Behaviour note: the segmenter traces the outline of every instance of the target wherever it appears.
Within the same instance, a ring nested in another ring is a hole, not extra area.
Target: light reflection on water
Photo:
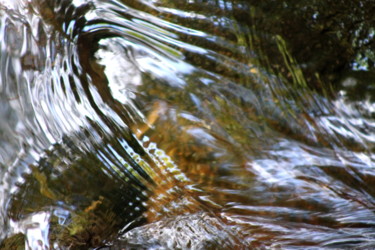
[[[363,84],[343,81],[342,90],[331,94],[330,82],[325,83],[326,89],[312,89],[309,76],[288,48],[287,38],[256,26],[255,20],[261,15],[261,7],[241,1],[174,2],[168,1],[37,1],[33,4],[20,0],[11,5],[1,1],[1,12],[0,153],[0,227],[4,228],[0,235],[5,247],[15,244],[26,245],[33,249],[95,247],[110,245],[115,249],[120,247],[217,249],[242,248],[371,247],[373,243],[374,205],[375,190],[372,186],[375,166],[374,145],[375,137],[374,104],[370,86],[365,100],[351,96],[351,90]],[[273,44],[276,54],[271,58],[254,44],[260,41]],[[243,12],[250,20],[243,20]]]

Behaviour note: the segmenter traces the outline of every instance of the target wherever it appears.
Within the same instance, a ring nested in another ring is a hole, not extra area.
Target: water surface
[[[375,119],[373,55],[373,4],[369,1],[343,1],[330,6],[324,1],[294,3],[290,1],[181,1],[147,0],[67,1],[4,1],[0,5],[1,72],[0,91],[0,220],[2,247],[9,248],[17,246],[35,249],[83,249],[107,246],[113,249],[127,248],[166,249],[256,249],[373,248],[374,243]]]

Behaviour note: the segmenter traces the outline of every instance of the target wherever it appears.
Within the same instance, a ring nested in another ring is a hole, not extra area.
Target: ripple
[[[354,100],[347,90],[358,85],[345,83],[337,93],[328,94],[330,83],[322,90],[311,86],[314,81],[292,52],[285,36],[264,29],[258,19],[263,13],[259,5],[236,1],[201,2],[135,1],[30,1],[1,2],[0,39],[1,50],[0,115],[0,227],[4,228],[0,236],[8,244],[24,235],[27,247],[98,247],[108,245],[115,247],[178,248],[252,248],[357,247],[368,246],[373,239],[374,175],[374,134],[373,103],[370,95],[363,100]],[[270,59],[261,47],[257,47],[261,40],[274,54]]]

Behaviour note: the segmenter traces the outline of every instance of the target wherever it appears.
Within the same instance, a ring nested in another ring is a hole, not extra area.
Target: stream
[[[374,4],[369,1],[307,1],[175,0],[0,0],[0,249],[370,249],[375,248],[375,135]]]

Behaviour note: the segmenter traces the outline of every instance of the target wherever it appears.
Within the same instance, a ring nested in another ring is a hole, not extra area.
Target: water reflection
[[[344,13],[352,9],[357,13],[349,18],[336,14],[329,19],[331,12],[322,1],[306,4],[284,1],[273,5],[273,1],[118,1],[25,1],[1,3],[0,157],[0,219],[2,247],[26,246],[32,249],[98,247],[107,245],[113,248],[176,248],[211,249],[246,248],[373,247],[374,165],[374,104],[371,44],[365,45],[373,33],[373,26],[366,22],[367,12],[355,6],[334,5]],[[359,26],[349,24],[354,20],[361,22],[360,33],[355,33]],[[353,71],[360,63],[367,71]],[[354,43],[339,42],[343,35]]]

